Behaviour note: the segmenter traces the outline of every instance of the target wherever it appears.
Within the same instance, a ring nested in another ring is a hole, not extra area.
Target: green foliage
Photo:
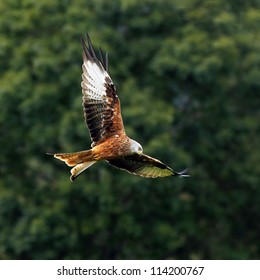
[[[124,0],[110,1],[100,0],[54,1],[48,0],[10,0],[0,2],[0,136],[1,155],[0,160],[0,259],[256,259],[260,257],[259,230],[259,210],[260,201],[259,178],[260,170],[259,133],[260,45],[259,34],[260,12],[259,1],[230,1]],[[109,52],[110,72],[119,94],[125,126],[129,136],[142,143],[145,153],[158,158],[176,170],[190,166],[192,177],[188,179],[166,178],[151,180],[137,177],[115,169],[104,163],[95,164],[72,184],[69,180],[69,170],[65,165],[46,155],[46,152],[69,152],[88,149],[90,141],[83,119],[81,103],[81,49],[79,37],[89,31],[95,46],[100,46]]]

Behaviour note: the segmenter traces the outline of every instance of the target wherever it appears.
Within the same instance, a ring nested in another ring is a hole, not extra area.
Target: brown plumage
[[[87,45],[82,38],[82,45],[83,49],[82,82],[81,84],[83,97],[83,108],[85,121],[89,130],[92,141],[91,145],[92,149],[74,153],[61,153],[53,154],[55,158],[65,162],[69,166],[74,166],[71,170],[71,179],[72,181],[85,170],[97,161],[106,160],[109,164],[133,174],[149,178],[172,176],[178,175],[182,177],[187,177],[187,170],[177,173],[160,161],[144,154],[141,145],[127,136],[125,131],[121,114],[120,103],[115,86],[108,72],[108,58],[107,54],[104,56],[100,48],[100,58],[98,59],[90,39],[87,34]]]

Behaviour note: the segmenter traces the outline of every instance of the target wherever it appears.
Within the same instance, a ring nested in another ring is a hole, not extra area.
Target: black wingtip
[[[82,45],[83,51],[85,49],[86,45],[83,37],[80,37],[80,40]]]
[[[80,38],[83,49],[84,52],[87,58],[88,59],[92,61],[99,62],[107,72],[109,71],[108,60],[108,53],[107,53],[104,55],[100,47],[99,52],[99,58],[97,57],[96,52],[91,41],[90,37],[88,33],[87,32],[85,36],[86,40],[82,37]]]
[[[105,66],[104,64],[106,71],[109,71],[108,56],[108,51],[105,55]]]
[[[95,50],[91,41],[90,37],[88,33],[86,33],[86,37],[88,45],[88,49],[90,53],[93,58],[93,59],[97,59],[98,60],[97,56],[96,55]]]
[[[84,55],[85,53],[86,58],[89,58],[87,59],[92,60],[92,57],[88,49],[85,41],[83,37],[81,37],[81,42],[83,50]],[[83,54],[83,58],[84,60],[84,56]]]
[[[189,173],[188,175],[189,169],[187,168],[185,169],[184,170],[180,172],[176,172],[176,175],[182,178],[189,177],[190,177]]]

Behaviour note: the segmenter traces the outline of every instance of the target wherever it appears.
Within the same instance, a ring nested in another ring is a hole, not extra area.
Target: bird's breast
[[[131,153],[130,148],[130,139],[125,135],[115,135],[111,137],[96,145],[92,150],[97,160],[106,160],[123,156],[128,154]]]

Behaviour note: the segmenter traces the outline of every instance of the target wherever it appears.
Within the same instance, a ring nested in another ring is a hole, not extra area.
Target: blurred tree
[[[74,1],[28,0],[10,0],[0,2],[0,105],[0,144],[2,148],[0,159],[0,259],[172,259],[255,259],[260,257],[258,206],[260,202],[259,177],[259,105],[260,48],[259,41],[260,8],[259,1],[236,1],[118,0],[112,2],[103,0]],[[125,126],[129,136],[143,144],[145,152],[160,159],[177,170],[190,164],[192,177],[187,180],[168,178],[153,180],[136,177],[101,163],[90,168],[72,184],[69,180],[69,171],[67,167],[45,155],[46,152],[71,151],[89,148],[90,141],[83,119],[80,88],[81,62],[81,48],[79,39],[85,32],[89,32],[95,45],[109,51],[110,71],[120,97]]]

